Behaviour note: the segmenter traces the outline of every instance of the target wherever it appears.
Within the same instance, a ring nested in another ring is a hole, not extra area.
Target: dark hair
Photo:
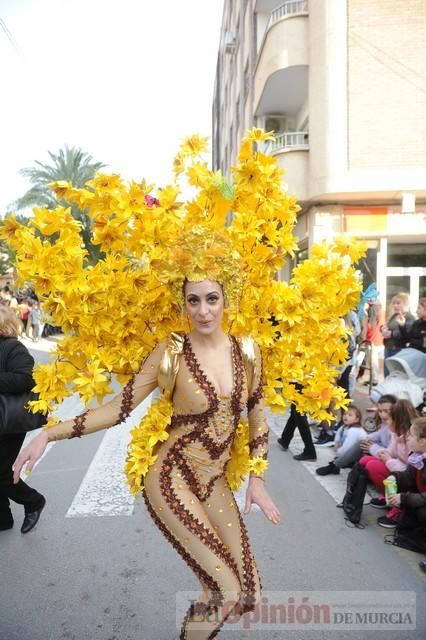
[[[392,405],[396,404],[398,400],[395,395],[389,394],[385,394],[381,396],[377,402],[378,405],[388,403]],[[375,422],[377,428],[381,424],[381,420],[378,412],[376,412],[375,417]]]
[[[397,397],[391,394],[385,394],[381,396],[377,402],[377,404],[383,404],[385,403],[396,404],[398,400]]]
[[[351,411],[355,413],[356,416],[359,423],[360,424],[362,424],[362,413],[360,409],[355,405],[353,404],[349,404],[345,410],[345,412]]]
[[[395,432],[397,436],[406,435],[408,432],[412,423],[419,415],[412,403],[408,400],[403,399],[397,401],[397,403],[391,407],[390,416],[395,426]]]
[[[413,421],[412,425],[414,428],[415,433],[417,438],[420,439],[425,439],[426,437],[426,417],[418,417]]]

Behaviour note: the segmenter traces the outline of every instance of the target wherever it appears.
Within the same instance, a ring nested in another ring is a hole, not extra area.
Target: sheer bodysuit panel
[[[248,610],[260,595],[260,581],[249,543],[246,529],[233,495],[225,477],[225,472],[234,436],[242,412],[247,405],[250,432],[249,445],[252,456],[267,456],[268,431],[263,408],[260,355],[256,346],[256,362],[249,390],[240,343],[230,336],[233,368],[233,387],[230,396],[221,396],[202,370],[193,351],[189,338],[185,336],[173,393],[173,415],[168,439],[158,445],[154,453],[159,456],[145,477],[144,497],[148,511],[158,527],[200,580],[203,590],[198,603],[188,609],[180,637],[190,640],[202,640],[216,636],[227,614],[231,613],[230,603],[235,602],[241,611]],[[119,395],[99,409],[91,410],[82,415],[80,433],[72,421],[67,421],[49,429],[49,440],[89,433],[111,426],[121,420],[157,386],[157,378],[161,380],[161,368],[167,346],[163,344],[157,347],[144,363],[141,370]]]

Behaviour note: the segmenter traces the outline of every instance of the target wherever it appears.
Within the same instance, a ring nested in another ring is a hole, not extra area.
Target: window
[[[388,267],[426,267],[426,244],[398,244],[388,243]]]

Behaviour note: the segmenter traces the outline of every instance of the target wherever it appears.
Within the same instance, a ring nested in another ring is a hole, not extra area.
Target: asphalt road
[[[47,496],[47,506],[37,527],[25,537],[18,531],[24,514],[18,504],[13,507],[16,524],[13,530],[0,533],[0,640],[169,640],[178,637],[176,603],[185,591],[198,591],[197,582],[188,568],[153,525],[141,500],[134,504],[126,495],[117,470],[122,466],[121,450],[126,436],[126,427],[120,427],[124,434],[115,429],[76,440],[55,443],[30,477],[30,483]],[[385,531],[374,524],[377,513],[366,512],[367,527],[362,530],[347,527],[332,495],[337,489],[321,485],[309,466],[294,461],[290,453],[281,452],[272,434],[268,486],[282,513],[282,524],[275,526],[266,521],[258,510],[245,517],[268,603],[274,598],[281,603],[301,603],[303,596],[311,602],[334,603],[337,598],[347,606],[355,600],[373,604],[381,599],[390,602],[393,591],[400,606],[415,599],[416,607],[408,610],[416,613],[415,629],[379,630],[377,623],[364,617],[356,623],[350,620],[346,629],[336,616],[332,629],[320,623],[312,630],[289,623],[268,628],[253,624],[247,631],[229,626],[219,637],[239,639],[282,638],[290,640],[367,640],[376,636],[388,640],[424,640],[426,635],[425,578],[416,568],[421,557],[384,544]],[[272,425],[277,432],[282,426],[278,418]],[[41,350],[36,356],[45,359],[49,356]]]

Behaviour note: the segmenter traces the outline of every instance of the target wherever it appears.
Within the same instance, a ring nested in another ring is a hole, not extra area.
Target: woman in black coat
[[[404,318],[399,319],[400,329],[402,336],[406,342],[406,346],[417,349],[426,354],[426,298],[424,297],[419,299],[418,307],[416,311],[418,318],[408,331],[407,328]]]
[[[21,480],[17,484],[13,484],[13,471],[12,466],[25,439],[26,425],[22,424],[22,433],[0,434],[0,531],[9,529],[13,527],[13,517],[10,507],[10,500],[24,506],[25,516],[21,529],[21,533],[27,533],[35,526],[46,503],[45,497]],[[34,385],[32,374],[34,361],[26,347],[17,339],[19,328],[18,320],[16,316],[5,308],[0,306],[0,393],[22,393],[30,391]]]

